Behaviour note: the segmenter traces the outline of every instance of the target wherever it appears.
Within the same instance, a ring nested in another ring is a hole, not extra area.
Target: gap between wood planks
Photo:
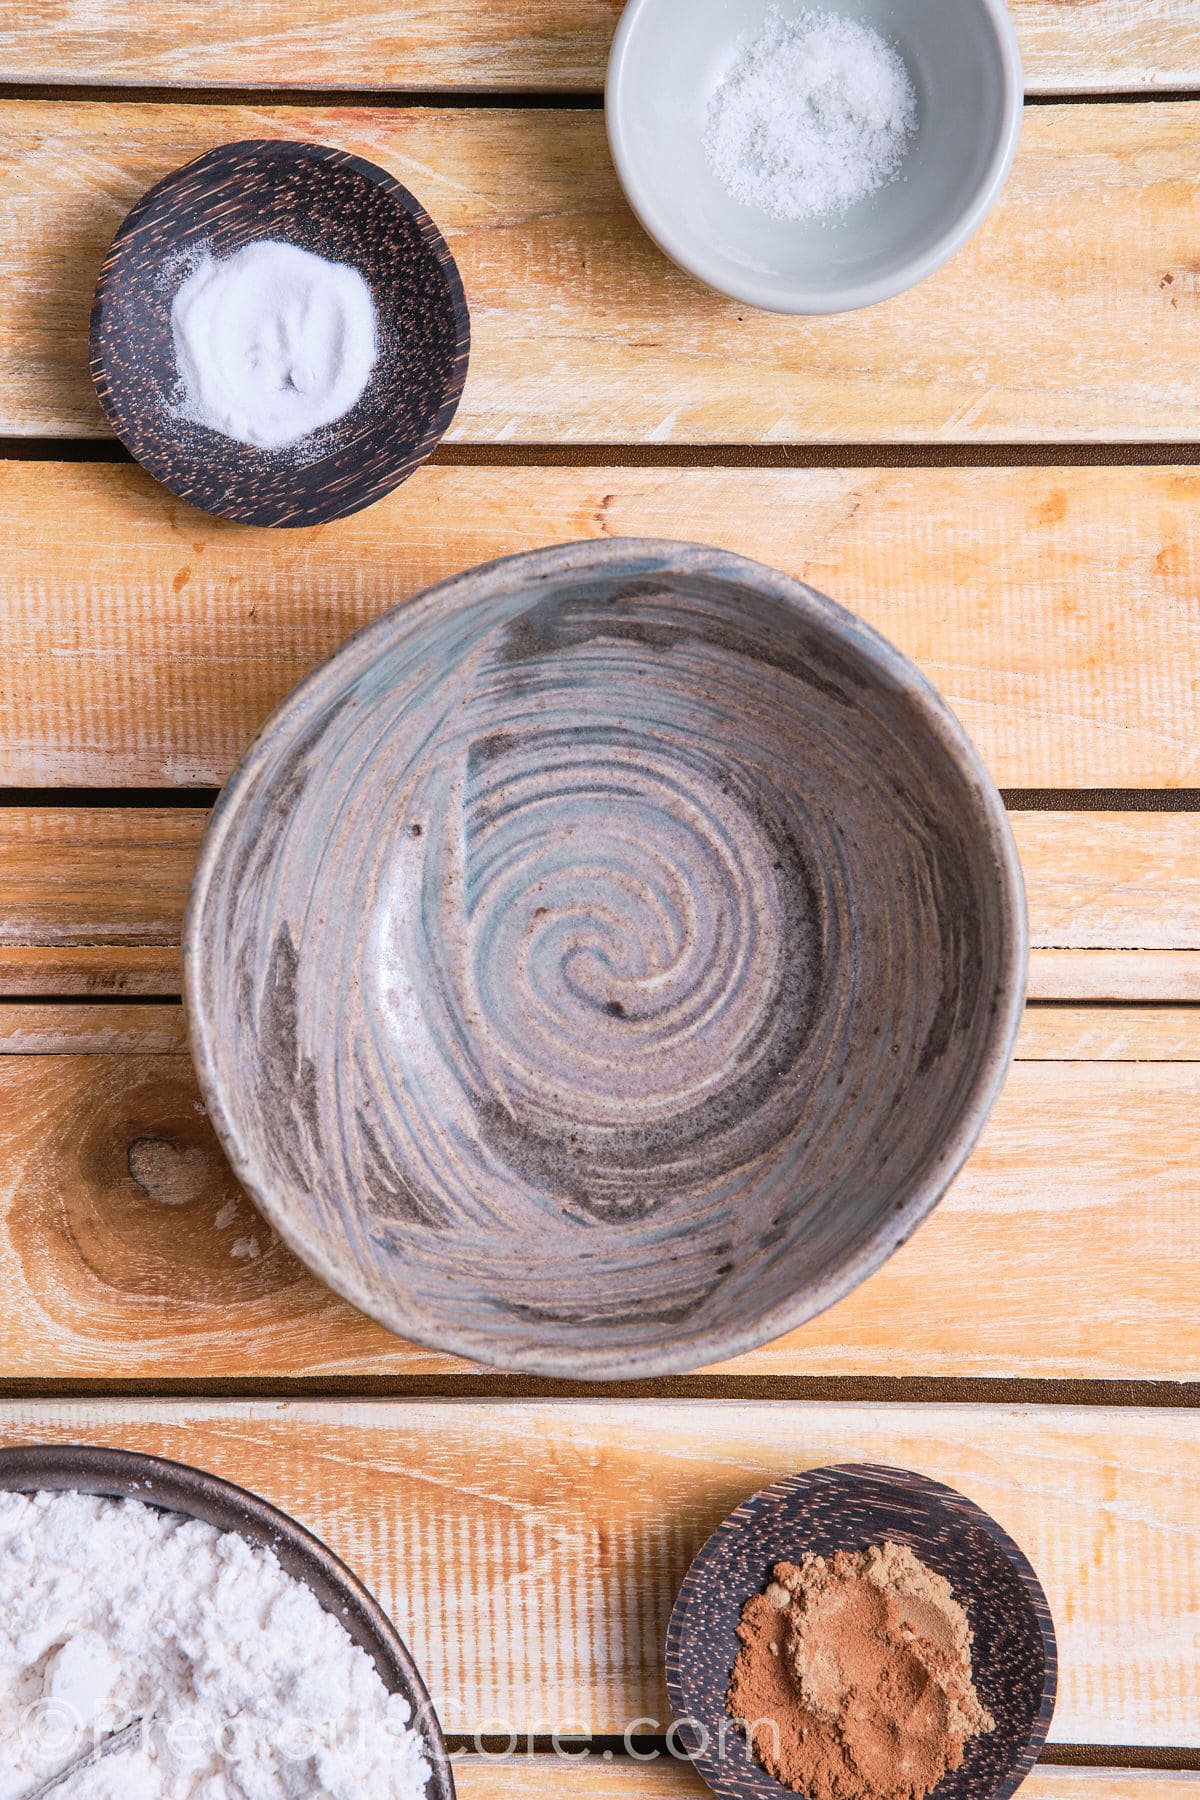
[[[1200,443],[1162,441],[1096,443],[869,443],[763,444],[730,442],[722,444],[442,443],[428,461],[447,467],[759,468],[770,469],[1041,467],[1116,467],[1193,466],[1200,463]],[[135,460],[123,444],[115,439],[0,435],[0,461],[129,464]]]
[[[0,1016],[7,1009],[19,1010],[50,1006],[76,1009],[140,1007],[147,1008],[177,1007],[182,1004],[183,992],[174,990],[157,993],[62,993],[53,991],[0,994]],[[1196,1002],[1185,999],[1091,998],[1060,998],[1041,996],[1026,996],[1026,1007],[1038,1011],[1066,1011],[1086,1013],[1172,1013],[1197,1011]],[[1192,1060],[1172,1056],[1160,1060]],[[1076,1060],[1093,1061],[1095,1057],[1083,1057]],[[1073,1060],[1056,1056],[1055,1061]]]
[[[0,80],[0,102],[80,102],[179,105],[298,105],[310,109],[356,107],[398,110],[420,108],[475,108],[604,110],[604,95],[601,87],[549,89],[452,87],[429,89],[317,86],[194,84],[177,86],[166,84],[63,82],[25,82]],[[1025,107],[1190,102],[1200,98],[1195,89],[1130,87],[1097,92],[1025,93]]]
[[[0,786],[0,808],[172,808],[201,810],[213,807],[221,791],[218,787],[47,787]],[[1091,788],[1087,789],[1002,789],[1002,799],[1010,812],[1133,812],[1178,813],[1200,811],[1200,788],[1146,789]]]
[[[743,1376],[714,1373],[612,1382],[557,1379],[499,1373],[321,1375],[308,1373],[274,1377],[109,1377],[0,1377],[0,1403],[118,1400],[194,1400],[264,1402],[302,1400],[440,1402],[579,1400],[622,1402],[644,1400],[900,1405],[1200,1410],[1200,1382],[1143,1379],[935,1376]]]
[[[515,1755],[555,1757],[564,1751],[579,1757],[579,1747],[587,1745],[587,1759],[630,1771],[647,1766],[652,1755],[659,1760],[683,1764],[685,1759],[673,1757],[664,1737],[633,1735],[628,1739],[597,1734],[586,1738],[562,1734],[559,1738],[521,1735],[516,1753],[509,1750],[511,1741],[485,1734],[471,1735],[447,1733],[444,1738],[458,1773],[473,1759],[501,1767]],[[1200,1750],[1146,1746],[1110,1746],[1098,1744],[1056,1744],[1043,1747],[1038,1760],[1044,1766],[1164,1771],[1200,1771]]]

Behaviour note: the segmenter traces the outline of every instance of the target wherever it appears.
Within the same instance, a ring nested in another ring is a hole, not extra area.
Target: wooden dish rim
[[[708,1536],[690,1564],[672,1610],[665,1645],[665,1678],[673,1719],[692,1717],[683,1688],[681,1661],[687,1638],[687,1614],[694,1599],[700,1594],[718,1539],[741,1530],[748,1520],[738,1517],[760,1502],[786,1501],[816,1482],[850,1478],[897,1484],[904,1492],[918,1492],[985,1533],[1009,1561],[1032,1608],[1040,1632],[1044,1661],[1040,1707],[1031,1723],[1027,1742],[1005,1776],[992,1791],[991,1800],[1009,1800],[1036,1764],[1047,1737],[1056,1704],[1058,1676],[1057,1640],[1048,1600],[1036,1570],[1018,1543],[984,1508],[958,1490],[914,1470],[884,1464],[837,1463],[796,1471],[762,1487],[739,1503]],[[789,1790],[756,1764],[757,1773],[783,1797]],[[711,1787],[701,1763],[692,1761],[697,1773]]]
[[[471,349],[470,314],[460,270],[448,241],[422,202],[389,171],[359,154],[313,140],[285,138],[246,138],[215,146],[164,174],[140,195],[118,225],[99,269],[89,316],[89,371],[104,414],[116,437],[144,470],[169,491],[212,516],[228,518],[233,522],[272,529],[302,528],[347,517],[384,497],[428,459],[452,424],[465,388]],[[203,173],[207,165],[238,155],[268,153],[287,161],[307,160],[351,170],[390,198],[413,221],[435,258],[448,290],[449,305],[456,331],[450,378],[435,416],[406,457],[395,465],[394,478],[382,486],[377,480],[363,496],[319,514],[310,513],[295,521],[257,520],[216,507],[200,506],[192,493],[181,494],[172,476],[169,456],[144,442],[140,419],[129,417],[113,392],[102,336],[105,307],[119,280],[119,258],[127,238],[140,229],[147,214],[181,179]]]

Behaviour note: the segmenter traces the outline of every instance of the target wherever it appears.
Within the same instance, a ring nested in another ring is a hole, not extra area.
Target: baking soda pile
[[[376,314],[370,290],[360,271],[284,243],[263,239],[220,261],[207,254],[188,272],[172,303],[172,326],[177,371],[184,391],[183,416],[236,440],[268,451],[286,448],[339,419],[362,397],[377,356]]]
[[[704,148],[712,170],[732,197],[782,220],[792,220],[840,213],[896,176],[917,122],[917,97],[901,55],[876,32],[854,20],[823,12],[807,11],[789,20],[770,12],[758,34],[744,46],[709,102]]]
[[[132,1716],[146,1721],[139,1741],[75,1776],[63,1790],[74,1800],[423,1800],[430,1771],[405,1701],[387,1692],[373,1664],[308,1587],[285,1574],[273,1555],[232,1534],[142,1505],[73,1494],[25,1496],[3,1491],[0,1495],[0,1800],[17,1800]]]

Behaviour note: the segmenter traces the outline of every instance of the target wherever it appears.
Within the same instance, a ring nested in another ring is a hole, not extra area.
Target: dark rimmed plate
[[[230,1531],[274,1553],[286,1573],[305,1583],[373,1662],[388,1691],[408,1699],[432,1771],[427,1790],[428,1800],[455,1800],[455,1787],[442,1731],[421,1674],[391,1620],[357,1577],[315,1536],[265,1500],[213,1474],[160,1457],[106,1447],[74,1445],[26,1445],[0,1449],[0,1491],[74,1491],[114,1498],[125,1497],[203,1521],[223,1532]]]
[[[969,1741],[959,1770],[947,1774],[934,1790],[935,1800],[1008,1800],[1037,1760],[1053,1715],[1057,1681],[1056,1639],[1046,1596],[1028,1559],[997,1522],[966,1497],[917,1473],[873,1465],[842,1465],[801,1472],[770,1485],[741,1504],[710,1537],[690,1567],[671,1617],[666,1650],[667,1686],[679,1738],[705,1781],[722,1800],[780,1800],[788,1791],[755,1761],[742,1734],[727,1727],[726,1696],[737,1648],[736,1629],[746,1597],[764,1589],[775,1561],[861,1549],[888,1539],[909,1546],[931,1569],[945,1577],[968,1616],[974,1636],[972,1658],[976,1690],[996,1720],[996,1730]]]
[[[394,489],[431,453],[454,417],[465,380],[469,353],[469,318],[459,272],[447,243],[419,201],[386,171],[365,160],[330,146],[281,140],[249,140],[219,147],[174,172],[150,188],[122,222],[101,268],[91,315],[91,370],[101,402],[118,437],[146,469],[178,496],[209,512],[244,523],[272,526],[310,526],[354,513]],[[264,452],[180,417],[170,308],[193,252],[209,251],[218,261],[263,238],[282,241],[359,270],[373,291],[381,348],[366,390],[349,412],[314,438],[284,451]]]

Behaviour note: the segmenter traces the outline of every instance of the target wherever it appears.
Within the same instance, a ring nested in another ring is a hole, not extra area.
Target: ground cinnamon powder
[[[737,1632],[741,1643],[727,1696],[728,1711],[749,1738],[756,1757],[775,1778],[809,1800],[923,1800],[947,1771],[959,1767],[967,1740],[995,1726],[973,1687],[969,1622],[945,1579],[924,1565],[908,1547],[889,1542],[866,1549],[776,1564],[768,1591],[748,1598]]]

